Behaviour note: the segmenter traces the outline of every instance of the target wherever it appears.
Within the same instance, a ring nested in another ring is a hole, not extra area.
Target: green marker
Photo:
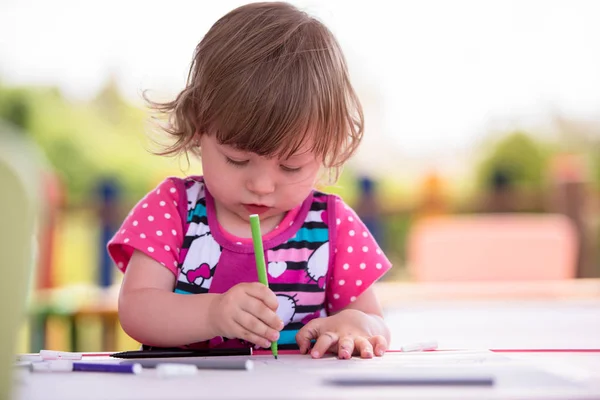
[[[257,271],[259,282],[268,287],[268,282],[265,262],[263,245],[261,233],[259,216],[253,213],[250,217],[250,223],[255,255]],[[273,341],[271,344],[271,349],[275,359],[278,359],[278,350],[277,341]]]

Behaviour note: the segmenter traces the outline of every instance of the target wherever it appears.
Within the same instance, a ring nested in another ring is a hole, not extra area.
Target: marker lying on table
[[[66,352],[50,350],[40,350],[39,355],[42,360],[82,360],[82,353]]]
[[[16,361],[19,362],[38,362],[43,361],[42,357],[37,353],[28,353],[26,354],[18,354],[16,357]]]
[[[409,352],[428,351],[432,351],[437,349],[439,344],[435,341],[429,341],[427,342],[420,342],[402,346],[401,349],[402,352]]]
[[[110,357],[126,359],[141,358],[167,358],[190,357],[207,357],[230,356],[237,356],[252,355],[252,348],[210,348],[208,349],[173,349],[141,350],[127,351],[110,354]]]
[[[260,227],[260,222],[258,214],[253,214],[249,216],[253,242],[258,276],[259,282],[268,287],[268,283],[267,276],[262,238]],[[273,341],[271,344],[271,348],[274,358],[278,359],[278,352],[277,341]]]
[[[235,358],[231,359],[227,358],[175,358],[167,360],[161,359],[154,359],[126,360],[121,361],[121,365],[139,364],[144,368],[158,368],[158,366],[166,364],[175,365],[186,365],[193,366],[197,369],[224,370],[252,370],[254,367],[254,363],[252,360],[244,358]]]
[[[182,376],[192,376],[198,374],[198,369],[195,365],[185,364],[180,364],[164,363],[156,365],[157,376],[161,378],[177,377]]]
[[[32,363],[30,367],[32,372],[68,372],[72,371],[91,372],[125,373],[136,374],[140,374],[142,371],[142,365],[138,363],[126,364],[100,363],[74,362],[70,360],[50,360],[52,361],[47,361]]]
[[[478,375],[465,375],[443,374],[445,375],[433,376],[416,375],[412,376],[356,376],[338,377],[327,379],[326,382],[332,385],[339,386],[351,386],[355,387],[376,386],[490,386],[494,385],[494,377],[490,375],[476,374]]]

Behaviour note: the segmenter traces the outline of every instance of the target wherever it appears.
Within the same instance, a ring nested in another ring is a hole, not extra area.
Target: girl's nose
[[[259,196],[264,196],[273,193],[275,189],[275,184],[274,179],[271,178],[268,173],[264,173],[260,174],[256,174],[250,177],[247,181],[247,189],[255,194]]]

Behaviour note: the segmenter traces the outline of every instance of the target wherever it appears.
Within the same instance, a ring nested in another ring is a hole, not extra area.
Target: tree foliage
[[[185,163],[151,154],[155,149],[148,135],[148,118],[144,111],[125,102],[121,97],[114,81],[110,81],[96,98],[86,102],[74,102],[63,97],[57,89],[38,87],[8,87],[0,85],[0,118],[19,128],[34,139],[64,182],[69,202],[80,203],[86,201],[93,195],[97,182],[104,177],[116,177],[126,189],[125,198],[131,202],[141,197],[162,178],[169,175],[182,175]]]
[[[532,137],[521,131],[517,131],[503,137],[491,147],[487,155],[480,163],[477,168],[477,180],[481,188],[487,189],[493,180],[499,173],[505,176],[512,184],[522,187],[541,188],[545,182],[546,176],[546,171],[549,159],[548,153],[541,144],[535,141]]]

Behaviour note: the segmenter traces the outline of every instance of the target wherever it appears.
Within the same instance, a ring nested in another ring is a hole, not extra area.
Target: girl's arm
[[[213,325],[210,320],[210,307],[218,295],[213,294],[193,295],[173,294],[176,279],[172,272],[142,252],[135,251],[126,270],[121,287],[118,306],[120,323],[125,332],[137,341],[148,345],[162,347],[172,347],[207,340],[217,336]]]
[[[386,339],[388,346],[391,340],[390,331],[384,320],[382,310],[374,290],[372,286],[361,295],[357,298],[355,302],[351,303],[345,310],[352,309],[361,311],[374,319],[374,334],[382,336]]]
[[[267,348],[272,340],[276,340],[282,323],[275,313],[278,303],[273,292],[259,283],[245,283],[237,285],[224,294],[209,294],[187,295],[174,293],[175,277],[169,270],[145,254],[136,250],[127,266],[119,296],[119,320],[125,332],[140,343],[161,347],[174,347],[207,340],[220,336],[243,339]]]

